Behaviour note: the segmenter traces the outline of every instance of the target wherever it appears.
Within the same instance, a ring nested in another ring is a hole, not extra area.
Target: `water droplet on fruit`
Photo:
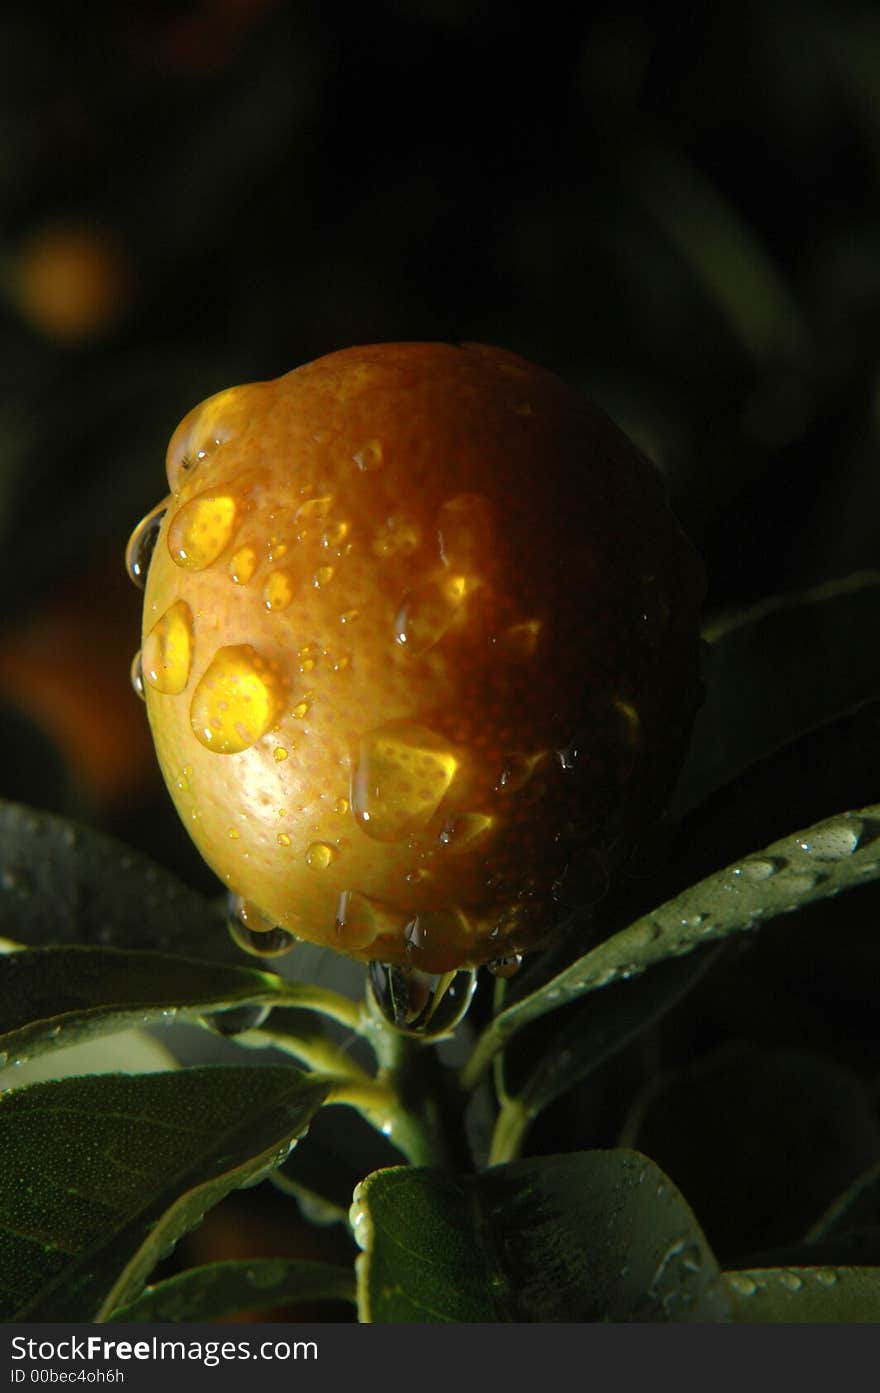
[[[344,815],[348,813],[350,805],[348,799],[344,797],[338,797],[335,803],[335,810],[337,814]]]
[[[495,785],[496,791],[507,795],[519,792],[529,783],[540,760],[541,756],[529,756],[519,753],[514,753],[507,756]]]
[[[276,925],[252,903],[236,895],[229,895],[229,907],[228,928],[233,941],[246,952],[255,956],[266,957],[276,957],[290,952],[297,942],[296,938],[286,930]]]
[[[429,650],[444,637],[461,613],[463,602],[471,588],[467,579],[461,576],[452,576],[440,581],[429,581],[406,594],[395,618],[393,629],[395,642],[411,654],[417,657]]]
[[[400,929],[400,916],[380,901],[354,890],[346,890],[341,893],[338,900],[335,923],[336,934],[342,951],[359,952],[372,943],[380,935],[386,934],[395,935]]]
[[[333,496],[328,494],[309,498],[299,505],[294,515],[294,521],[298,525],[297,536],[298,540],[303,540],[318,528],[323,529],[333,502]]]
[[[406,557],[412,555],[421,546],[421,531],[417,523],[406,514],[395,514],[386,517],[384,524],[374,537],[371,546],[372,553],[382,559],[394,557]]]
[[[190,570],[202,570],[212,564],[228,546],[234,533],[237,508],[235,499],[228,494],[211,491],[197,496],[184,504],[171,522],[168,532],[168,547],[172,558],[177,565]]]
[[[312,868],[318,870],[326,870],[335,858],[336,854],[334,847],[322,842],[311,843],[306,851],[305,856],[306,863]]]
[[[236,584],[245,585],[251,580],[256,569],[258,560],[255,548],[249,545],[245,545],[237,550],[232,557],[227,568],[230,579]]]
[[[464,1017],[473,996],[477,976],[471,968],[444,974],[429,974],[412,967],[371,962],[368,971],[368,980],[373,998],[382,1016],[398,1029],[409,1033],[432,1036],[448,1032]]]
[[[317,569],[313,578],[313,583],[316,588],[320,588],[329,584],[332,580],[335,574],[334,566],[322,566]]]
[[[159,692],[171,695],[181,694],[189,680],[193,654],[193,624],[191,612],[186,602],[181,600],[174,603],[162,616],[144,640],[141,656],[141,663],[144,681]]]
[[[356,819],[367,834],[378,841],[395,841],[426,825],[439,807],[453,780],[459,764],[446,741],[429,730],[407,721],[395,721],[369,731],[362,739],[352,778],[351,803]]]
[[[269,574],[264,587],[262,597],[265,608],[270,611],[280,611],[286,609],[291,603],[294,593],[294,587],[292,578],[288,571],[278,570]]]
[[[363,472],[371,472],[381,468],[383,461],[383,448],[381,443],[378,439],[372,438],[364,442],[357,451],[353,454],[353,458],[359,470]]]
[[[291,846],[291,837],[286,832],[280,832],[276,834],[276,841],[279,846],[285,848]]]
[[[311,704],[308,695],[292,707],[292,716],[297,719],[302,719],[308,714]]]
[[[163,520],[168,509],[169,500],[165,499],[145,516],[133,531],[126,547],[125,562],[128,574],[133,583],[141,589],[145,587],[147,574],[152,556]]]
[[[275,762],[278,763],[284,762],[288,757],[288,752],[286,748],[278,744],[273,751],[273,757]]]
[[[270,729],[281,702],[276,674],[269,664],[248,644],[220,649],[202,677],[193,696],[190,712],[191,724],[197,739],[207,748],[222,754],[237,753],[250,747]]]
[[[803,1280],[797,1273],[788,1270],[784,1270],[779,1273],[779,1283],[787,1290],[793,1293],[799,1292],[804,1286]]]
[[[141,700],[145,700],[145,690],[142,665],[141,650],[138,650],[135,654],[132,661],[130,669],[130,677],[132,689]]]
[[[170,486],[176,492],[191,471],[223,444],[232,439],[246,428],[254,395],[270,388],[271,384],[254,383],[227,389],[212,396],[189,413],[175,430],[167,451],[166,464]]]
[[[541,641],[544,625],[539,619],[530,619],[510,625],[501,635],[501,645],[511,656],[520,659],[527,659],[534,656]]]
[[[480,570],[493,549],[493,534],[491,510],[487,500],[478,494],[465,493],[450,499],[441,506],[438,519],[438,539],[442,561],[447,568],[454,571],[472,572]]]
[[[478,813],[458,813],[447,822],[441,830],[438,837],[440,843],[454,851],[469,849],[476,840],[490,832],[495,822],[493,817]]]
[[[842,818],[826,823],[814,829],[806,838],[797,840],[799,847],[814,859],[821,861],[835,861],[844,859],[858,850],[864,824],[857,818]]]
[[[341,520],[329,523],[321,539],[322,546],[329,549],[337,548],[344,543],[350,530],[348,522]]]
[[[502,979],[508,979],[514,976],[520,969],[523,959],[521,953],[515,952],[487,963],[487,969],[494,977]]]

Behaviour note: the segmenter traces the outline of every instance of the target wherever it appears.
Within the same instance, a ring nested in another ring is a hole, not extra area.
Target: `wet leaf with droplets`
[[[876,1323],[880,1312],[880,1268],[819,1266],[796,1268],[764,1268],[724,1273],[722,1278],[731,1301],[734,1321],[742,1323]]]
[[[226,1317],[247,1312],[264,1312],[278,1306],[317,1301],[355,1302],[355,1284],[353,1270],[324,1262],[285,1258],[257,1258],[245,1260],[226,1260],[190,1269],[148,1287],[136,1301],[113,1312],[109,1319],[113,1322],[175,1322],[216,1321]]]
[[[364,1254],[358,1261],[360,1319],[374,1322],[719,1321],[729,1319],[729,1300],[720,1282],[717,1264],[691,1211],[671,1181],[646,1157],[624,1149],[535,1158],[493,1168],[475,1177],[409,1167],[373,1172],[355,1191],[352,1226]]]
[[[0,1318],[9,1321],[94,1321],[136,1298],[161,1255],[230,1191],[280,1165],[326,1096],[326,1085],[290,1067],[213,1067],[142,1076],[108,1075],[41,1084],[5,1095],[0,1113],[0,1138],[4,1159],[0,1198]]]
[[[669,958],[686,955],[705,943],[719,940],[809,904],[880,878],[880,804],[841,814],[794,833],[704,879],[603,942],[540,987],[501,1012],[485,1030],[464,1073],[469,1085],[479,1079],[493,1056],[514,1033],[541,1016],[594,991],[636,975]]]

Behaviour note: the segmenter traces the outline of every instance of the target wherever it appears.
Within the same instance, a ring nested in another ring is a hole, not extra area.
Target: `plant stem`
[[[510,1099],[503,1105],[498,1115],[493,1133],[488,1162],[490,1166],[518,1159],[528,1126],[533,1118],[517,1099]]]

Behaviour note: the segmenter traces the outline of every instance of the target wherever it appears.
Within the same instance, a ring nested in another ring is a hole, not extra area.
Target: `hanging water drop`
[[[144,589],[150,562],[162,524],[170,501],[166,498],[146,515],[133,531],[126,547],[125,558],[126,569],[131,580],[139,589]]]
[[[398,1029],[407,1033],[430,1036],[447,1033],[464,1017],[474,993],[477,975],[473,969],[464,969],[443,974],[427,974],[415,968],[371,962],[368,971],[368,981],[373,999],[384,1018]]]
[[[523,958],[522,954],[515,952],[487,963],[487,969],[494,977],[506,980],[513,977],[519,970],[522,964]]]
[[[141,650],[138,650],[135,654],[131,664],[130,673],[131,686],[136,695],[142,700],[145,700],[145,692]]]

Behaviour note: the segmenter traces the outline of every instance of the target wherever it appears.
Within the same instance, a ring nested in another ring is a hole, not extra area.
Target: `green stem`
[[[532,1120],[532,1115],[515,1099],[510,1099],[502,1107],[498,1115],[493,1133],[488,1162],[490,1166],[514,1160],[518,1158],[528,1128]]]
[[[361,1004],[331,990],[306,983],[284,981],[282,990],[272,1004],[317,1012],[369,1039],[371,1034],[366,1014]]]
[[[269,1029],[259,1028],[236,1036],[236,1043],[249,1048],[275,1048],[287,1054],[314,1071],[357,1082],[371,1082],[371,1076],[341,1048],[333,1042],[317,1036],[313,1038],[301,1037],[271,1030],[271,1021]]]

